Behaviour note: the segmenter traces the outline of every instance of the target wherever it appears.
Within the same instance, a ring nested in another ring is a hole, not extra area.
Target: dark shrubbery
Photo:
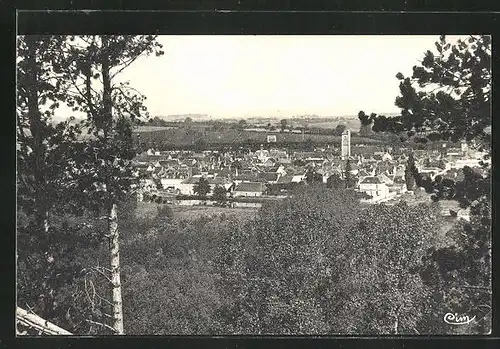
[[[328,334],[334,333],[393,334],[414,334],[431,321],[426,311],[443,311],[445,305],[428,305],[428,297],[434,291],[419,274],[426,251],[433,246],[436,235],[436,212],[428,205],[410,207],[404,204],[393,206],[375,205],[366,207],[359,204],[359,196],[349,190],[325,190],[319,187],[296,188],[293,197],[264,204],[256,218],[243,222],[234,216],[206,217],[191,221],[166,220],[160,217],[157,224],[123,246],[124,280],[124,304],[127,334]]]
[[[138,218],[133,214],[133,205],[124,205],[121,214],[121,256],[125,330],[127,334],[191,335],[240,334],[392,334],[447,333],[451,330],[437,325],[450,303],[438,297],[448,284],[453,270],[459,270],[471,283],[476,282],[462,267],[469,265],[476,275],[486,275],[482,264],[467,260],[465,250],[472,242],[463,240],[460,229],[480,233],[484,231],[463,224],[454,230],[458,247],[447,252],[441,249],[430,255],[437,233],[437,212],[429,205],[411,207],[404,204],[393,206],[377,205],[365,206],[359,204],[360,195],[350,190],[308,186],[294,188],[292,198],[264,203],[256,218],[241,221],[237,216],[225,215],[187,220],[174,219],[170,206],[158,206],[158,216],[153,220]],[[93,311],[83,291],[85,280],[82,275],[71,272],[66,285],[56,284],[55,301],[60,303],[61,313],[49,314],[48,319],[80,333],[87,331],[76,319],[88,318],[99,321],[103,315]],[[53,275],[61,273],[61,267],[82,269],[94,266],[104,257],[99,247],[93,250],[73,248],[69,261],[67,251],[55,260],[58,268]],[[25,285],[23,274],[36,272],[32,265],[20,264],[20,300],[34,303],[37,298],[32,285]],[[37,260],[44,275],[53,271],[40,255]],[[90,279],[104,297],[99,277],[86,274],[88,284]],[[468,306],[485,301],[482,297],[468,298],[459,294]],[[87,239],[93,228],[84,228],[82,238]],[[68,307],[74,320],[64,320]],[[107,308],[102,303],[97,308],[101,314]],[[19,259],[28,264],[30,259],[23,255]],[[28,237],[21,236],[20,243],[28,243]],[[487,248],[485,243],[477,248]],[[452,264],[442,264],[445,259]],[[452,253],[456,258],[447,258]]]

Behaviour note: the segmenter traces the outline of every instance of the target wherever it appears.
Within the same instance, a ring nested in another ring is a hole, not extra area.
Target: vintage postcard
[[[292,335],[365,336],[388,335],[478,335],[491,333],[492,284],[491,279],[491,37],[487,35],[436,35],[17,35],[17,115],[17,301],[16,324],[18,336],[59,335],[91,336],[108,335]]]

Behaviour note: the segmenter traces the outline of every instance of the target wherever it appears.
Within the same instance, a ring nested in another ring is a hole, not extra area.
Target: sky
[[[399,82],[394,76],[399,72],[411,76],[413,66],[421,60],[426,49],[435,50],[434,43],[440,35],[426,36],[212,36],[205,35],[199,36],[183,35],[179,36],[160,36],[159,40],[163,45],[164,55],[160,57],[151,56],[139,59],[121,74],[121,80],[126,80],[147,97],[146,105],[151,115],[207,114],[213,117],[228,117],[241,118],[259,116],[291,117],[297,115],[313,114],[324,116],[356,115],[359,110],[380,113],[390,113],[400,111],[394,105],[395,98],[399,93]]]

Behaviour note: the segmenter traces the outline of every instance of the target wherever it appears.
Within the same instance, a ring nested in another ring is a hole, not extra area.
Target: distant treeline
[[[346,124],[351,124],[353,120],[347,120],[345,123],[336,119],[327,120],[329,119],[306,120],[286,119],[278,120],[272,119],[250,120],[241,119],[239,120],[220,120],[194,121],[188,117],[183,121],[167,121],[158,117],[150,119],[147,123],[141,125],[146,126],[183,128],[204,129],[209,129],[216,131],[227,129],[241,130],[251,128],[255,128],[272,132],[284,132],[299,131],[308,134],[333,135],[340,136],[346,128]]]

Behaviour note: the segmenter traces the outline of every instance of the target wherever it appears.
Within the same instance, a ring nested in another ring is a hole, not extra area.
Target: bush
[[[166,205],[160,205],[162,206],[158,206],[157,211],[158,212],[157,217],[161,218],[172,219],[173,219],[174,215],[173,211],[170,206]]]

